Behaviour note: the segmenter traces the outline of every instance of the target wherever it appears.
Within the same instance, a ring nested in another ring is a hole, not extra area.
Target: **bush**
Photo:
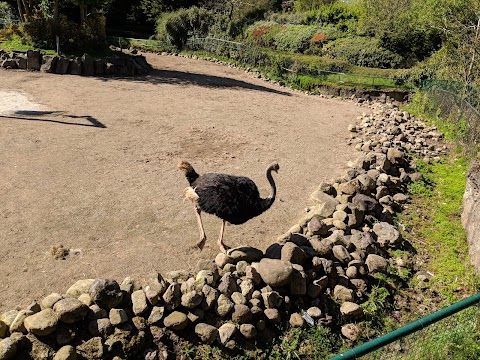
[[[247,38],[258,46],[271,47],[275,47],[275,36],[281,31],[286,28],[286,26],[271,22],[260,21],[254,24],[248,28],[246,32]]]
[[[344,38],[338,39],[329,43],[324,46],[324,54],[328,57],[334,59],[341,59],[358,66],[381,68],[397,68],[402,62],[402,58],[401,56],[381,47],[378,39],[365,37],[356,37],[352,38]]]
[[[309,48],[310,44],[310,40],[314,34],[318,32],[318,28],[313,26],[290,26],[278,32],[274,37],[275,46],[277,50],[284,51],[294,52],[298,53],[302,53]]]
[[[213,24],[214,17],[209,11],[203,8],[193,7],[187,9],[183,9],[161,16],[157,23],[157,37],[160,40],[165,40],[172,45],[181,50],[185,45],[189,37],[195,36],[200,37],[204,37],[208,35],[210,26]]]
[[[60,47],[63,52],[80,52],[102,50],[106,47],[105,19],[102,14],[92,14],[87,17],[84,26],[80,26],[63,15],[58,16],[57,24],[52,18],[48,18],[40,13],[35,13],[24,25],[25,36],[33,46],[45,49],[56,49],[56,35],[59,34]]]

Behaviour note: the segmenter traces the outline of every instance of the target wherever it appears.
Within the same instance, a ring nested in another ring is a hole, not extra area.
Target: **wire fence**
[[[441,118],[454,125],[459,138],[466,146],[468,151],[474,153],[478,152],[480,144],[480,90],[462,82],[441,80],[427,80],[420,83],[420,89],[428,94],[429,106],[425,108],[430,113]]]
[[[475,360],[480,358],[480,309],[477,304],[456,314],[442,320],[437,323],[405,337],[367,355],[360,358],[363,360],[437,360],[442,359]]]

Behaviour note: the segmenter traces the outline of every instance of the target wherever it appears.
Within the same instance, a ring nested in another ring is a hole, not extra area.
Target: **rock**
[[[123,294],[118,283],[114,280],[108,279],[95,279],[91,285],[88,293],[94,303],[98,305],[102,308],[109,309],[117,307],[121,302],[123,298]]]
[[[393,196],[393,200],[399,204],[403,204],[407,202],[408,198],[405,194],[399,193],[398,193]]]
[[[88,328],[89,333],[93,336],[99,336],[105,338],[109,335],[112,334],[114,329],[109,319],[105,318],[101,318],[103,319],[99,319],[93,320],[89,323]]]
[[[246,270],[246,278],[252,280],[254,284],[258,285],[259,284],[262,282],[262,279],[256,268],[255,268],[251,266],[247,266]]]
[[[378,272],[385,272],[387,268],[388,264],[387,260],[380,256],[375,254],[369,254],[365,262],[368,268],[369,273],[372,274]]]
[[[309,222],[307,226],[307,228],[310,234],[315,235],[319,235],[324,236],[326,235],[328,231],[328,227],[326,223],[318,216],[314,216]]]
[[[231,323],[225,323],[218,329],[219,333],[220,342],[225,345],[227,342],[231,340],[235,333],[236,333],[237,329],[235,325]]]
[[[83,280],[79,280],[68,289],[66,293],[67,295],[72,297],[77,298],[82,294],[89,294],[90,289],[91,285],[95,282],[95,279],[85,279]]]
[[[296,327],[301,328],[304,326],[305,322],[301,314],[297,313],[292,313],[294,314],[291,314],[289,322],[291,326],[295,328]]]
[[[360,336],[361,332],[359,328],[354,324],[347,324],[343,326],[342,325],[341,331],[342,335],[348,339],[352,341],[357,341]]]
[[[134,291],[131,295],[132,306],[132,310],[135,315],[140,315],[146,312],[148,309],[147,299],[144,291],[142,290],[136,290],[138,291]]]
[[[222,278],[217,288],[221,293],[227,295],[225,296],[230,296],[232,293],[237,291],[237,285],[231,274],[232,273],[226,273]]]
[[[78,300],[85,304],[86,306],[90,306],[94,303],[93,302],[89,294],[83,294],[78,297]]]
[[[94,337],[77,346],[76,350],[81,359],[97,360],[104,359],[106,352],[104,346],[100,337]]]
[[[282,297],[278,292],[274,291],[265,291],[267,292],[262,292],[261,296],[262,296],[265,308],[275,308],[280,307],[283,301]]]
[[[361,186],[359,181],[357,179],[353,179],[344,183],[339,184],[338,189],[337,189],[340,193],[348,195],[352,195],[356,193],[360,190]]]
[[[149,323],[148,324],[152,325],[157,323],[162,319],[164,315],[165,309],[164,307],[154,306],[152,309],[147,321]]]
[[[182,330],[186,328],[188,324],[188,320],[187,316],[183,313],[182,312],[174,311],[164,319],[164,325],[168,328],[178,331]]]
[[[243,336],[248,339],[255,337],[257,335],[257,331],[254,325],[250,324],[244,324],[240,325],[240,331]]]
[[[194,309],[192,309],[192,310],[188,312],[187,317],[191,323],[195,323],[203,319],[205,315],[204,311],[198,308]]]
[[[27,69],[32,70],[40,70],[41,64],[41,55],[39,51],[29,50],[27,52]]]
[[[258,271],[263,281],[268,285],[275,287],[280,287],[289,284],[293,272],[293,268],[291,263],[287,261],[278,260],[274,259],[269,259],[265,258],[260,261],[258,268]]]
[[[322,311],[317,307],[313,306],[313,307],[308,308],[306,312],[307,312],[308,315],[315,319],[320,318],[322,315]]]
[[[363,310],[361,306],[357,304],[352,302],[346,301],[341,305],[340,310],[341,314],[348,320],[360,320],[363,316]]]
[[[236,304],[246,304],[247,302],[246,298],[239,292],[234,292],[231,296],[231,300]]]
[[[24,321],[26,317],[32,315],[33,313],[32,311],[26,310],[20,310],[12,322],[9,328],[10,335],[11,333],[17,332],[26,333],[26,329],[24,325]]]
[[[0,340],[0,359],[5,360],[15,359],[16,357],[17,349],[17,345],[15,341],[10,338],[5,338],[7,339]]]
[[[278,309],[270,308],[264,310],[264,313],[267,319],[272,322],[276,323],[280,323],[281,321],[281,317],[279,312]]]
[[[95,74],[94,65],[94,61],[92,57],[87,54],[83,54],[82,58],[81,56],[82,66],[82,75],[88,76],[92,76]]]
[[[375,210],[379,204],[377,200],[369,196],[362,194],[357,194],[353,197],[352,201],[353,205],[354,205],[360,210],[366,212],[370,212],[375,211]]]
[[[341,303],[346,302],[353,302],[354,300],[354,291],[341,285],[336,285],[334,289],[334,299],[339,302]]]
[[[211,309],[214,305],[219,296],[219,292],[215,289],[208,285],[204,285],[203,289],[202,287],[202,292],[204,296],[204,298],[201,305],[202,310],[207,310]]]
[[[249,307],[245,305],[240,304],[236,304],[235,306],[234,304],[234,310],[232,314],[232,321],[242,324],[242,323],[246,323],[252,320],[252,314]]]
[[[77,299],[71,298],[66,298],[56,302],[53,308],[59,320],[65,323],[71,324],[79,321],[83,319],[88,313],[89,307]]]
[[[243,247],[239,247],[228,250],[227,255],[231,258],[233,263],[236,263],[240,261],[246,261],[250,263],[258,261],[263,257],[263,252],[257,248],[245,246]]]
[[[383,246],[392,245],[396,244],[401,241],[400,233],[394,226],[388,223],[384,222],[379,222],[381,223],[376,223],[373,227],[373,231],[377,236],[377,240],[379,244]]]
[[[95,75],[103,75],[105,72],[105,61],[103,60],[98,59],[94,60],[94,69]]]
[[[135,280],[129,277],[126,277],[122,282],[120,285],[120,289],[125,293],[129,295],[130,295],[134,292],[133,291],[139,290],[140,288]]]
[[[94,304],[89,307],[89,313],[88,315],[90,319],[95,319],[104,318],[108,317],[108,314],[106,310],[99,307],[98,305]]]
[[[332,249],[333,254],[337,260],[338,259],[342,264],[346,264],[352,260],[352,259],[348,251],[344,246],[340,245],[334,245]]]
[[[241,294],[243,295],[245,299],[249,300],[251,297],[253,293],[254,289],[254,284],[253,280],[247,278],[241,282],[240,285]]]
[[[81,59],[78,57],[74,57],[76,58],[71,59],[68,69],[68,74],[75,75],[81,75],[82,70],[82,66]]]
[[[155,291],[149,288],[147,289],[145,289],[145,296],[149,304],[156,306],[160,300],[159,294]]]
[[[292,242],[288,242],[282,247],[281,254],[281,260],[292,263],[293,264],[298,264],[303,265],[304,261],[305,261],[306,255],[304,251],[298,246]]]
[[[155,273],[151,273],[147,279],[145,288],[147,289],[147,288],[154,291],[158,293],[159,296],[162,296],[168,288],[168,284],[164,279],[161,274],[157,273],[159,272],[153,272]]]
[[[283,245],[279,243],[273,243],[267,248],[265,252],[265,256],[266,258],[275,259],[280,259],[281,257],[281,251],[283,247]],[[285,242],[290,238],[292,234],[288,234],[288,236],[284,239],[279,241]]]
[[[215,264],[216,264],[218,268],[223,269],[223,268],[225,265],[233,262],[233,258],[232,260],[227,254],[223,253],[219,253],[216,257],[215,260]]]
[[[290,295],[295,296],[303,296],[306,294],[307,290],[307,277],[304,271],[300,271],[295,269],[294,270],[292,274],[292,280],[290,283]]]
[[[27,68],[27,57],[22,55],[18,55],[15,59],[16,64],[16,68],[24,70]]]
[[[225,317],[232,310],[234,306],[234,304],[226,295],[222,294],[219,295],[217,302],[217,306],[216,310],[217,314],[221,317]]]
[[[218,336],[219,332],[217,328],[211,325],[209,325],[205,323],[200,323],[195,326],[195,332],[202,342],[206,343],[207,344],[212,344]]]
[[[127,314],[124,309],[110,309],[109,314],[109,319],[112,325],[116,326],[124,323],[128,321],[129,319]]]
[[[322,239],[318,236],[312,236],[309,240],[310,243],[317,256],[322,257],[326,257],[330,255],[333,249],[334,244],[331,240],[327,239]]]
[[[196,290],[201,290],[205,284],[212,286],[215,284],[218,278],[218,272],[216,271],[204,270],[200,270],[197,274],[195,278],[195,286]]]
[[[45,336],[51,334],[56,330],[58,322],[58,318],[56,312],[49,308],[47,308],[37,313],[32,315],[25,318],[24,323],[26,330],[35,335],[41,336]]]
[[[54,73],[58,59],[58,56],[44,55],[42,60],[42,64],[39,71],[49,73]]]
[[[53,359],[54,360],[76,360],[77,358],[77,354],[74,348],[70,345],[65,345],[58,350]]]
[[[45,343],[39,340],[38,338],[31,334],[26,335],[26,340],[29,344],[29,349],[28,355],[33,359],[52,359],[55,353],[53,349]]]
[[[0,319],[0,339],[2,339],[6,337],[7,332],[8,328],[6,324],[2,321]]]
[[[192,291],[187,293],[181,296],[181,304],[185,307],[189,309],[192,309],[198,306],[202,303],[203,298],[203,294],[194,290]]]
[[[60,57],[59,57],[55,71],[56,74],[60,74],[62,75],[67,73],[69,64],[70,64],[70,59],[69,59],[62,56]]]
[[[391,163],[395,165],[398,164],[403,164],[404,160],[404,154],[400,149],[396,148],[389,148],[387,152],[387,158]]]
[[[177,283],[171,283],[163,295],[163,299],[166,305],[166,309],[172,310],[178,307],[181,303],[181,299],[182,295],[181,290],[181,285]]]

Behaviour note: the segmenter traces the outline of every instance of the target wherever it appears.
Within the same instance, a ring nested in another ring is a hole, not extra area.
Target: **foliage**
[[[289,26],[275,34],[274,38],[275,48],[281,51],[287,51],[291,52],[302,53],[309,48],[310,44],[310,40],[314,34],[318,31],[317,27],[313,26]]]
[[[335,3],[338,0],[294,0],[294,5],[295,11],[300,12],[302,12],[317,9],[321,7],[322,5]]]
[[[321,26],[330,25],[334,25],[339,31],[354,33],[356,32],[358,22],[362,12],[359,6],[355,3],[336,2],[331,4],[323,5],[317,10],[312,10],[305,13],[305,24],[316,24]]]
[[[202,37],[208,36],[209,29],[213,22],[213,16],[209,11],[203,8],[192,7],[188,9],[181,9],[177,11],[163,15],[157,22],[157,38],[160,40],[166,40],[166,41],[181,50],[186,44],[188,38],[193,36]]]
[[[6,25],[14,19],[14,17],[12,9],[8,3],[6,2],[0,1],[0,26]],[[5,23],[1,22],[5,20]]]
[[[56,23],[52,18],[48,18],[37,11],[24,26],[24,31],[27,39],[31,42],[33,46],[46,49],[56,49],[56,35],[59,34],[60,46],[61,50],[65,52],[81,52],[88,49],[93,50],[103,49],[106,45],[105,38],[105,18],[100,14],[92,14],[86,20],[84,26],[79,27],[78,24],[70,20],[65,15],[60,15]]]
[[[378,39],[367,37],[356,37],[352,38],[344,38],[338,39],[329,43],[324,46],[324,53],[327,57],[335,59],[341,59],[349,62],[355,65],[360,66],[382,68],[394,68],[399,66],[402,60],[400,56],[382,47]]]

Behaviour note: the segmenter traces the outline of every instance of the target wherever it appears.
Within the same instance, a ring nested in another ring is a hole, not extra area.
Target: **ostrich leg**
[[[195,212],[197,220],[200,233],[200,239],[197,243],[197,247],[201,250],[202,250],[205,244],[206,240],[206,236],[204,230],[202,221],[201,216],[201,210],[199,206],[195,206]]]
[[[221,226],[219,238],[217,243],[220,248],[220,250],[224,253],[226,253],[229,248],[228,246],[223,243],[223,239],[225,224],[225,220],[222,220],[222,224]]]

